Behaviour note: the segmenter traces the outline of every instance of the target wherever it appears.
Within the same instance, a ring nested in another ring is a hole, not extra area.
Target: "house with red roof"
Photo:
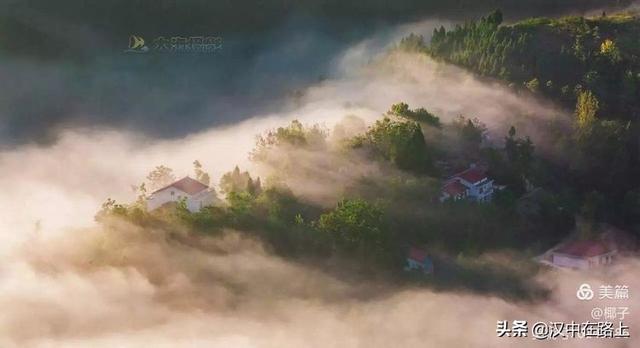
[[[576,269],[588,269],[612,263],[617,253],[617,249],[601,240],[574,240],[563,244],[551,251],[548,260],[552,266]]]
[[[196,212],[206,206],[214,205],[220,201],[216,195],[215,190],[197,180],[191,178],[187,176],[170,184],[151,193],[147,200],[147,209],[150,211],[157,209],[168,204],[175,203],[184,199],[188,210],[192,212]]]
[[[417,270],[427,274],[433,273],[433,263],[431,258],[425,250],[420,248],[414,247],[410,247],[408,253],[406,260],[408,265],[405,268],[406,271]]]
[[[637,237],[630,233],[607,224],[601,224],[599,228],[601,232],[598,237],[594,237],[586,240],[578,238],[575,236],[563,242],[533,259],[547,266],[563,268],[582,269],[588,269],[600,266],[608,265],[623,257],[633,256],[637,256],[640,249],[640,244]]]
[[[495,189],[494,182],[487,176],[486,169],[472,164],[469,168],[452,176],[446,180],[441,192],[440,201],[452,200],[469,199],[480,202],[486,202],[491,200]]]

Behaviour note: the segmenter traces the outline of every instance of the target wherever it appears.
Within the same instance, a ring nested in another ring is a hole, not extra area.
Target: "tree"
[[[592,92],[588,90],[584,90],[579,92],[575,110],[576,120],[579,128],[584,129],[588,128],[592,126],[596,120],[597,113],[599,109],[599,103],[598,99],[594,96]]]
[[[536,93],[539,91],[540,87],[540,83],[538,79],[536,78],[531,79],[533,80],[528,81],[525,85],[525,87],[529,90],[534,93]]]
[[[149,185],[152,191],[161,188],[170,184],[176,180],[172,169],[163,165],[154,167],[156,168],[150,172],[147,176],[147,180],[149,181]]]
[[[247,171],[241,172],[238,166],[236,166],[233,171],[224,174],[220,180],[220,188],[222,192],[228,195],[233,192],[239,193],[240,192],[244,192],[256,197],[262,191],[260,178],[253,180]]]
[[[334,140],[341,141],[350,139],[352,136],[366,132],[366,124],[364,120],[354,115],[347,115],[334,126],[332,134],[332,137]]]
[[[403,102],[392,105],[390,109],[387,113],[389,115],[393,115],[406,118],[414,121],[424,123],[435,127],[439,127],[441,126],[439,117],[432,114],[424,108],[420,108],[413,110],[409,110],[409,105]]]
[[[610,39],[606,39],[601,43],[600,48],[600,54],[603,56],[607,57],[612,63],[616,63],[620,61],[621,59],[621,55],[619,50],[617,46],[614,41]]]
[[[255,203],[255,197],[246,192],[241,192],[233,191],[228,193],[227,198],[229,205],[229,209],[235,222],[238,222],[246,218],[250,215]]]
[[[326,143],[326,139],[328,134],[327,130],[318,125],[314,125],[310,127],[305,127],[299,120],[294,120],[286,127],[280,127],[275,130],[268,131],[264,134],[257,137],[256,146],[251,154],[251,159],[255,161],[260,161],[264,160],[271,149],[285,146],[294,147],[323,147]]]
[[[210,178],[209,174],[202,169],[202,167],[201,163],[197,160],[193,161],[194,166],[194,170],[196,179],[197,180],[206,185],[209,186],[210,182]]]
[[[339,202],[335,209],[320,216],[317,225],[321,231],[328,234],[334,242],[335,247],[348,251],[354,251],[358,250],[364,254],[363,257],[372,256],[388,249],[389,233],[385,223],[383,210],[379,207],[361,199],[356,199],[348,200],[346,199]]]
[[[470,119],[460,115],[454,120],[452,125],[459,135],[462,147],[466,154],[474,155],[478,153],[483,140],[487,132],[487,127],[480,121],[476,118]]]
[[[136,200],[135,205],[144,210],[146,210],[146,205],[148,196],[147,195],[147,190],[146,185],[147,184],[143,183],[136,187],[137,196]]]
[[[417,35],[411,32],[410,35],[401,39],[399,46],[400,49],[409,52],[420,52],[426,50],[426,45],[424,39],[422,35]]]
[[[388,112],[390,114],[398,115],[402,116],[407,115],[410,111],[409,106],[407,103],[401,102],[399,103],[393,104]]]
[[[499,26],[502,23],[503,19],[503,15],[500,9],[496,9],[487,16],[486,21],[486,22],[495,26]]]
[[[582,206],[580,209],[580,213],[582,217],[580,229],[580,235],[586,238],[593,237],[595,230],[596,223],[601,219],[605,210],[605,197],[600,192],[592,191],[585,195]]]
[[[364,147],[372,150],[373,154],[390,161],[396,165],[400,169],[417,172],[425,172],[432,168],[431,157],[428,151],[422,130],[419,124],[413,121],[395,121],[385,116],[385,118],[377,121],[367,132],[364,136],[356,137],[353,142],[352,147]]]
[[[509,166],[514,177],[513,178],[514,182],[518,184],[518,186],[526,186],[525,183],[530,175],[533,160],[534,146],[532,142],[528,136],[524,138],[516,138],[516,129],[512,126],[509,131],[508,135],[505,139],[505,152]]]

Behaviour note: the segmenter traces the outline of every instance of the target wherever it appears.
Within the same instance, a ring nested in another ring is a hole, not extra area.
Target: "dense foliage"
[[[553,190],[572,197],[567,205],[592,205],[594,195],[601,198],[595,208],[597,218],[627,228],[636,228],[640,222],[630,211],[636,209],[632,194],[639,189],[636,178],[640,176],[639,136],[638,120],[640,116],[640,45],[637,38],[640,33],[640,19],[631,13],[607,14],[590,18],[573,16],[558,19],[534,18],[508,25],[502,24],[502,12],[495,11],[477,21],[471,21],[448,30],[443,27],[435,29],[428,45],[421,36],[412,34],[401,41],[400,48],[409,51],[426,53],[437,59],[456,64],[469,69],[480,75],[506,81],[517,93],[528,93],[551,99],[568,109],[573,109],[572,129],[568,131],[549,128],[549,142],[557,144],[552,162],[523,165],[523,160],[530,158],[531,146],[526,139],[516,142],[508,137],[505,142],[510,162],[506,165],[493,157],[492,168],[505,168],[502,173],[513,172],[500,179],[521,193],[528,184],[555,186]]]
[[[582,91],[590,91],[600,102],[601,113],[609,118],[634,119],[640,117],[640,48],[637,37],[640,32],[640,19],[630,14],[603,15],[595,18],[575,17],[566,17],[559,19],[535,18],[509,25],[501,25],[502,15],[499,10],[478,21],[471,21],[447,31],[444,27],[435,30],[427,50],[433,56],[471,69],[482,75],[500,78],[552,98],[569,106],[574,106]]]
[[[431,169],[433,165],[425,140],[421,127],[417,122],[411,121],[393,120],[385,116],[382,120],[378,120],[363,136],[356,137],[352,142],[352,146],[356,148],[365,147],[371,150],[374,155],[394,163],[398,168],[419,173],[424,173]]]

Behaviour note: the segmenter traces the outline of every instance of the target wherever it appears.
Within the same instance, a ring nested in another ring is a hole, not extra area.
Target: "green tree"
[[[575,114],[578,127],[582,129],[586,129],[590,127],[595,123],[597,114],[599,109],[599,101],[591,91],[587,90],[584,90],[579,92],[575,110]]]
[[[231,215],[231,220],[236,224],[245,222],[250,217],[254,207],[255,201],[255,197],[247,192],[232,191],[227,194],[227,200],[229,205],[228,209]]]
[[[136,187],[136,189],[137,195],[135,205],[141,209],[145,210],[146,212],[146,208],[147,198],[148,198],[146,185],[147,184],[143,183]]]
[[[225,173],[221,178],[219,184],[221,191],[227,195],[232,192],[245,192],[254,196],[258,195],[262,190],[260,178],[253,180],[248,171],[241,172],[238,166],[236,166],[233,171]]]
[[[356,137],[352,145],[355,147],[366,147],[372,150],[374,154],[392,162],[400,169],[417,172],[424,172],[432,169],[432,162],[431,157],[428,151],[422,130],[419,124],[413,121],[395,121],[385,116],[385,118],[376,122],[367,132],[364,136]]]
[[[476,118],[471,119],[460,115],[453,121],[452,125],[458,134],[460,144],[465,153],[473,157],[479,153],[480,147],[484,139],[487,132],[486,126]]]
[[[384,213],[381,208],[366,201],[361,199],[345,200],[339,202],[335,209],[320,216],[317,225],[321,231],[330,235],[336,248],[348,251],[359,251],[365,258],[372,258],[388,249],[389,245],[389,232],[384,217]]]
[[[512,172],[512,182],[517,185],[520,189],[524,188],[526,182],[529,180],[534,156],[534,145],[528,136],[524,138],[516,138],[516,129],[512,126],[509,131],[508,135],[505,139],[505,152],[510,171]]]
[[[253,161],[261,161],[265,159],[269,151],[275,148],[283,147],[290,147],[321,148],[326,145],[326,139],[328,134],[327,130],[318,125],[314,125],[310,127],[305,127],[299,120],[294,120],[286,127],[280,127],[274,130],[269,131],[264,134],[257,137],[256,146],[250,156]]]
[[[532,92],[535,93],[539,92],[540,88],[540,83],[538,79],[537,78],[533,78],[525,84],[525,87]]]
[[[206,185],[209,186],[210,182],[210,178],[209,174],[202,169],[202,167],[201,163],[197,160],[193,161],[194,166],[194,170],[196,179],[197,180]]]
[[[426,45],[424,39],[422,35],[417,35],[411,32],[410,35],[401,39],[399,46],[400,49],[409,52],[421,52],[426,49]]]
[[[486,22],[495,26],[499,26],[502,23],[503,19],[503,15],[501,9],[497,9],[492,12],[486,17]]]
[[[403,102],[392,105],[390,109],[387,113],[389,115],[393,115],[406,118],[410,120],[427,124],[436,127],[440,127],[441,125],[439,117],[435,116],[424,108],[418,108],[414,110],[409,110],[409,105]]]
[[[605,57],[606,57],[613,63],[617,63],[621,61],[621,55],[619,50],[617,46],[614,41],[610,39],[606,39],[601,43],[600,48],[600,54]]]
[[[581,209],[580,207],[580,212],[582,219],[579,230],[581,236],[585,238],[589,238],[594,236],[596,224],[603,216],[605,209],[605,197],[600,192],[592,191],[585,195]]]

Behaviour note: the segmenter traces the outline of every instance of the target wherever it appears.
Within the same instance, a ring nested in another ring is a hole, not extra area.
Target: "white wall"
[[[176,202],[182,197],[190,198],[190,195],[174,187],[169,187],[163,190],[153,193],[147,200],[147,210],[150,211],[156,209],[165,204],[169,202]]]
[[[188,210],[192,212],[198,212],[201,208],[218,204],[221,202],[217,197],[216,192],[212,189],[208,189],[197,194],[187,199],[187,206]]]
[[[555,254],[555,252],[552,256],[552,261],[556,266],[563,267],[581,269],[585,269],[589,268],[588,260],[562,255],[564,254]]]
[[[615,252],[611,252],[606,254],[595,256],[588,258],[582,258],[572,257],[568,255],[557,253],[552,254],[552,261],[556,266],[573,268],[582,269],[587,269],[601,265],[611,264],[616,253]]]
[[[476,200],[481,201],[490,200],[493,193],[493,180],[484,179],[480,182],[475,185],[465,180],[460,178],[461,183],[468,188],[468,195]],[[480,188],[484,189],[482,193],[480,193]]]

